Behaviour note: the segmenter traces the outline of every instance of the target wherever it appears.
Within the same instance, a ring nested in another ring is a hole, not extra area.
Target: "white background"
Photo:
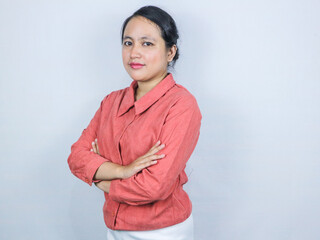
[[[131,80],[122,66],[120,30],[123,21],[137,9],[147,4],[154,4],[166,10],[176,20],[181,38],[179,42],[181,54],[173,74],[176,82],[183,85],[197,98],[203,117],[199,142],[189,162],[187,170],[189,178],[186,188],[193,202],[196,240],[313,240],[320,239],[319,217],[320,157],[320,2],[315,0],[187,1],[107,1],[98,0],[36,1],[0,0],[0,114],[1,153],[0,184],[0,239],[46,240],[69,239],[106,239],[102,212],[103,194],[95,186],[91,187],[71,174],[67,162],[71,146],[78,138],[93,116],[104,96],[113,91],[130,86]]]

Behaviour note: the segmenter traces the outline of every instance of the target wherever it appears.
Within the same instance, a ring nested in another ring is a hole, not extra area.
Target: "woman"
[[[153,6],[147,6],[141,8],[125,20],[122,29],[122,55],[124,67],[133,80],[129,87],[112,92],[103,99],[93,118],[78,140],[71,147],[71,153],[68,159],[68,164],[73,174],[90,185],[94,182],[105,194],[105,203],[103,208],[104,218],[107,228],[107,239],[175,239],[193,239],[192,205],[187,193],[183,190],[183,186],[188,180],[184,170],[187,162],[191,155],[198,141],[202,116],[196,100],[188,90],[174,81],[172,74],[168,72],[168,68],[173,66],[179,56],[177,44],[178,32],[174,21],[170,15],[161,9]]]

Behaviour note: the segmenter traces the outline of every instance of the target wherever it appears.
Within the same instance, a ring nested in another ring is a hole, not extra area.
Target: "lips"
[[[136,69],[142,68],[144,65],[145,64],[135,63],[130,63],[131,68]]]

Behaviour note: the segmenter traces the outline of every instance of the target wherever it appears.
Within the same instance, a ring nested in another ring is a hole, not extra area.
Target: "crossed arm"
[[[197,143],[200,131],[201,120],[202,116],[196,102],[192,99],[188,98],[182,98],[172,106],[162,127],[158,140],[166,144],[165,152],[167,157],[158,161],[156,160],[164,157],[161,150],[164,146],[159,146],[160,142],[156,143],[146,154],[140,157],[127,166],[122,166],[115,164],[99,155],[98,142],[90,142],[97,137],[96,133],[100,117],[101,107],[97,112],[87,128],[83,132],[80,138],[72,147],[72,152],[68,159],[69,165],[72,172],[79,178],[91,185],[93,181],[102,190],[109,193],[109,197],[115,201],[132,205],[138,205],[150,203],[158,200],[165,199],[173,192],[181,174]],[[159,151],[159,155],[154,154]]]
[[[138,158],[128,165],[124,166],[112,163],[112,161],[101,156],[98,149],[97,140],[91,143],[90,141],[97,138],[97,132],[101,117],[103,106],[109,95],[107,95],[101,102],[100,107],[96,112],[86,129],[84,129],[80,137],[71,147],[71,152],[67,160],[71,171],[75,176],[89,184],[91,186],[93,182],[100,182],[97,186],[108,186],[110,182],[106,181],[115,180],[120,180],[128,178],[134,175],[143,169],[152,165],[156,165],[158,159],[163,158],[164,154],[159,155],[155,154],[160,150],[164,148],[164,145],[160,145],[159,141],[144,155]]]
[[[110,162],[104,162],[97,170],[93,178],[93,181],[96,186],[103,191],[109,193],[110,186],[111,180],[118,179],[123,179],[128,178],[132,176],[143,169],[157,163],[157,159],[164,158],[165,154],[158,155],[154,153],[156,153],[160,150],[164,148],[164,144],[160,145],[160,141],[158,141],[146,154],[140,157],[134,161],[130,164],[125,166],[118,165]],[[99,155],[100,155],[97,139],[92,142],[92,147],[91,151]]]

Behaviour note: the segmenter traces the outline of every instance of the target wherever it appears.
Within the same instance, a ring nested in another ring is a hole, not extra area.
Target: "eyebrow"
[[[154,38],[146,36],[144,36],[139,39],[146,39],[149,40],[147,39],[151,40],[156,41]],[[125,36],[124,35],[123,40],[125,39],[129,39],[133,40],[133,38],[129,36]]]

